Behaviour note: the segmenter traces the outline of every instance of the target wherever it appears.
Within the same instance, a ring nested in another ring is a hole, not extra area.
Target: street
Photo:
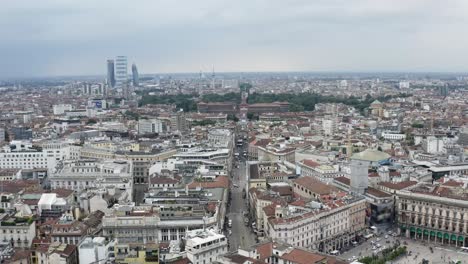
[[[234,159],[234,168],[232,173],[231,198],[231,204],[229,208],[228,218],[232,220],[232,227],[231,229],[232,233],[229,237],[230,251],[235,250],[239,247],[247,247],[255,244],[255,235],[250,228],[251,227],[245,225],[243,213],[248,211],[247,206],[248,199],[243,197],[243,188],[247,191],[246,170],[246,166],[245,164],[246,158],[242,156],[242,152],[246,149],[245,145],[240,148],[236,148],[236,152],[240,152],[240,157]]]

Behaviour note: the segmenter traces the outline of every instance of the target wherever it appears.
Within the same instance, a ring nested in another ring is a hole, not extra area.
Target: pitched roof
[[[306,251],[299,249],[294,249],[287,253],[283,254],[280,258],[286,260],[287,260],[293,263],[300,264],[310,264],[322,262],[326,259],[326,257],[321,255]]]
[[[381,191],[377,189],[370,187],[367,189],[367,193],[373,196],[381,198],[386,197],[390,197],[391,195],[387,193]]]
[[[334,178],[334,180],[344,184],[346,185],[350,185],[350,179],[346,177],[342,176]]]
[[[417,184],[419,182],[415,181],[405,181],[396,183],[388,182],[380,182],[379,185],[389,188],[389,189],[400,190],[404,189]]]
[[[212,181],[203,181],[197,182],[199,181],[194,181],[191,183],[190,183],[188,187],[192,189],[194,189],[198,187],[205,188],[228,188],[229,186],[229,178],[226,176],[218,176]]]
[[[263,260],[271,256],[273,251],[272,252],[273,244],[272,242],[266,242],[268,243],[259,244],[256,248],[257,253],[259,254],[260,260]]]
[[[317,167],[321,165],[320,163],[314,161],[314,160],[309,159],[305,159],[301,162],[305,165],[311,167]]]
[[[177,184],[179,181],[179,179],[176,179],[168,177],[159,176],[155,176],[150,178],[150,184]]]
[[[322,195],[323,194],[329,194],[334,191],[338,190],[334,187],[323,183],[310,177],[304,176],[306,177],[301,177],[292,181],[296,184],[302,186],[307,189],[316,194]]]
[[[62,188],[59,188],[55,189],[50,192],[58,194],[57,195],[57,197],[62,198],[66,198],[73,194],[74,192],[73,190],[69,189]]]

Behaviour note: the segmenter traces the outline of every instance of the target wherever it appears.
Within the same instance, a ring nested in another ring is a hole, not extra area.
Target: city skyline
[[[30,1],[3,3],[0,11],[2,24],[7,25],[0,30],[6,41],[1,44],[2,62],[0,66],[0,78],[15,77],[105,75],[105,68],[101,65],[114,54],[125,54],[137,62],[141,73],[209,72],[214,64],[217,72],[382,72],[461,72],[468,71],[464,49],[468,42],[465,36],[468,8],[466,1],[452,1],[441,6],[435,1],[358,1],[239,1],[234,4],[223,1],[174,2],[144,1],[128,10],[126,1],[82,1],[78,2]]]

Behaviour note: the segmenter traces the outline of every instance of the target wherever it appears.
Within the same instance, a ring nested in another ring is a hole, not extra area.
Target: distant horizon
[[[468,71],[298,71],[292,70],[294,71],[227,71],[215,72],[215,78],[220,76],[218,75],[231,75],[238,74],[253,75],[257,74],[260,75],[264,74],[279,75],[289,74],[316,75],[326,75],[331,76],[342,75],[415,75],[419,76],[424,75],[440,75],[457,77],[468,76]],[[14,81],[27,80],[44,79],[42,80],[51,79],[70,79],[77,78],[75,79],[85,78],[99,78],[106,79],[106,74],[84,74],[82,75],[59,75],[39,76],[19,77],[21,76],[0,78],[0,81]],[[158,75],[164,76],[179,75],[194,75],[198,76],[201,72],[186,72],[182,71],[180,72],[169,72],[147,73],[139,73],[140,77],[158,77]],[[206,71],[208,72],[202,72],[205,76],[206,79],[210,79],[212,72]],[[130,80],[131,75],[132,75],[130,70],[128,74]],[[354,76],[347,76],[350,77]]]

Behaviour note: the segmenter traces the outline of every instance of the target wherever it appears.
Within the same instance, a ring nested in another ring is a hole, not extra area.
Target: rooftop
[[[385,160],[391,157],[390,156],[390,155],[384,152],[376,150],[371,149],[367,149],[363,151],[352,155],[351,158],[353,160],[361,160],[373,162],[377,162]]]
[[[322,195],[325,194],[329,194],[335,191],[339,191],[334,187],[329,185],[321,182],[310,177],[304,176],[306,177],[301,177],[293,181],[294,183],[304,187],[305,188],[316,194]]]

